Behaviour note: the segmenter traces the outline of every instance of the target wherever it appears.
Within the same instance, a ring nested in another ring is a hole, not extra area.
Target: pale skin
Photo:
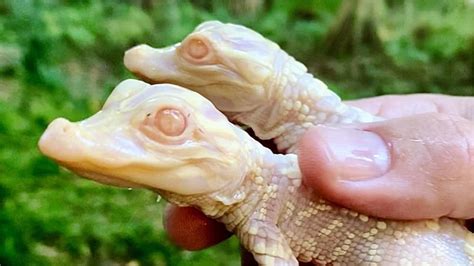
[[[334,202],[369,215],[395,219],[413,219],[445,217],[468,219],[474,218],[474,124],[474,97],[458,97],[419,94],[404,96],[386,96],[346,102],[347,104],[358,107],[373,114],[388,119],[382,122],[345,126],[341,128],[333,128],[325,126],[318,126],[309,130],[300,141],[299,150],[300,167],[306,184],[312,187],[327,199]],[[202,213],[192,208],[180,208],[169,205],[166,212],[165,227],[172,241],[180,247],[190,250],[199,250],[216,244],[231,236],[222,225],[205,217]],[[335,142],[342,138],[347,140],[338,144],[349,148],[360,136],[365,137],[367,131],[370,137],[381,138],[388,148],[390,155],[390,163],[369,168],[364,165],[344,165],[339,154],[332,156],[331,150]]]
[[[141,45],[131,49],[125,55],[125,65],[134,73],[160,85],[152,85],[135,80],[122,81],[112,92],[101,111],[82,121],[72,122],[64,118],[55,119],[48,127],[38,143],[43,153],[79,175],[96,181],[113,185],[148,188],[158,193],[170,202],[182,206],[194,206],[209,217],[221,222],[238,237],[244,247],[251,252],[259,265],[297,265],[299,261],[318,263],[366,263],[435,264],[446,261],[472,265],[474,251],[473,236],[462,224],[464,220],[446,218],[420,221],[397,221],[371,217],[326,201],[304,180],[298,165],[298,143],[309,129],[319,125],[317,137],[324,142],[316,162],[322,165],[325,158],[333,171],[329,175],[336,180],[368,185],[383,184],[384,177],[405,164],[414,165],[411,161],[404,162],[409,151],[393,157],[400,142],[386,142],[381,136],[358,124],[378,122],[382,127],[384,118],[346,104],[322,82],[311,75],[303,65],[259,34],[242,26],[211,21],[203,23],[183,42],[161,49]],[[261,140],[272,140],[282,154],[273,153],[227,119],[250,127]],[[441,151],[453,151],[449,146],[452,142],[442,139],[434,145]],[[414,146],[433,143],[416,135],[408,138]],[[427,173],[426,164],[419,164],[418,172]],[[433,133],[432,124],[421,127]],[[453,142],[460,147],[466,142]],[[447,132],[450,141],[454,132]],[[204,227],[209,222],[201,218]],[[193,223],[182,223],[183,228]]]
[[[137,80],[125,80],[116,86],[100,111],[82,121],[72,122],[64,118],[57,118],[49,124],[38,143],[41,152],[78,175],[109,185],[146,188],[156,192],[169,202],[181,206],[194,206],[210,218],[225,224],[227,230],[234,232],[246,249],[250,251],[259,265],[297,265],[299,260],[303,262],[345,264],[422,264],[455,263],[465,265],[473,264],[474,236],[463,225],[464,219],[447,218],[399,221],[368,216],[326,201],[310,185],[305,185],[296,154],[274,154],[229,120],[208,100],[197,93],[172,84],[151,85]],[[345,135],[327,125],[336,144],[328,142],[324,150],[331,162],[340,161],[334,178],[353,182],[356,177],[362,182],[376,183],[398,165],[404,165],[403,157],[398,158],[388,155],[389,149],[396,146],[384,143],[381,137],[372,132],[350,128],[351,123],[346,123],[342,130],[351,131]],[[452,142],[453,133],[449,133],[451,141],[441,140],[438,144],[445,150],[451,150],[446,145]],[[416,136],[408,139],[417,143],[428,143]],[[322,139],[329,139],[327,134],[320,134]],[[426,171],[424,163],[418,171]],[[429,125],[422,128],[434,131]]]

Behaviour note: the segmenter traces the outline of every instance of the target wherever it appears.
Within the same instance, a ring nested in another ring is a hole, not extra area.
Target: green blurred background
[[[5,0],[0,2],[0,265],[7,265],[239,265],[238,244],[235,238],[209,250],[197,252],[180,251],[168,241],[162,227],[162,202],[157,202],[157,196],[147,191],[110,188],[73,176],[39,154],[35,145],[39,136],[53,118],[63,116],[73,120],[82,119],[97,111],[112,88],[121,80],[131,77],[122,64],[123,51],[136,44],[147,43],[153,46],[164,46],[179,41],[202,21],[213,19],[244,24],[262,33],[307,65],[316,75],[346,99],[393,93],[411,93],[422,92],[473,95],[474,1],[452,0],[435,1],[407,0],[335,0],[291,1],[281,0],[203,1],[130,0],[126,1]]]

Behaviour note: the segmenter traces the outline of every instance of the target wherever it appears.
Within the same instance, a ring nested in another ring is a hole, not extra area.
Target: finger
[[[413,116],[369,124],[359,125],[359,128],[334,128],[319,126],[308,131],[302,139],[299,149],[299,161],[305,183],[317,190],[324,198],[364,213],[380,217],[399,219],[416,219],[449,216],[455,218],[474,218],[474,153],[474,122],[454,116],[431,113]]]
[[[474,97],[464,97],[429,94],[413,94],[411,95],[392,95],[376,97],[351,101],[347,101],[346,103],[353,106],[358,107],[375,115],[387,118],[397,118],[417,114],[434,112],[460,116],[469,120],[474,121]]]
[[[164,227],[168,234],[171,241],[178,246],[187,250],[198,250],[206,248],[219,243],[231,236],[231,232],[227,231],[224,225],[207,217],[200,211],[191,207],[178,207],[169,203],[165,209],[164,222]]]

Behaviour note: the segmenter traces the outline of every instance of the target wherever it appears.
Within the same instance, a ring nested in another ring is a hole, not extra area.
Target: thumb
[[[299,162],[305,184],[311,186],[324,198],[347,207],[373,216],[396,219],[410,219],[433,218],[448,216],[455,218],[474,218],[474,152],[474,123],[460,117],[434,113],[406,117],[374,123],[357,125],[356,128],[318,126],[308,131],[301,140],[299,150]]]

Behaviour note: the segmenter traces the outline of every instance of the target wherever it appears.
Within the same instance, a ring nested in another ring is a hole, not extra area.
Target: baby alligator
[[[373,218],[335,205],[324,200],[309,188],[302,184],[296,156],[292,154],[274,154],[232,123],[209,101],[196,93],[171,84],[152,85],[136,80],[126,80],[117,86],[106,102],[101,111],[87,119],[73,123],[61,117],[53,121],[40,139],[39,146],[43,153],[81,176],[111,185],[146,188],[157,192],[169,201],[182,206],[194,206],[210,217],[224,223],[229,231],[233,231],[261,265],[297,265],[298,261],[338,265],[474,265],[474,235],[467,231],[460,220],[441,218],[436,220],[398,221]]]

